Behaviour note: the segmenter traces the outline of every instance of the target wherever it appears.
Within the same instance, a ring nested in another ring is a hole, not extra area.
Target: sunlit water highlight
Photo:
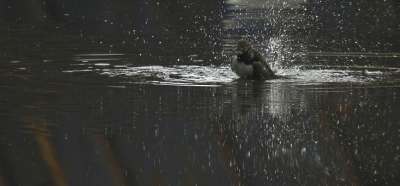
[[[141,83],[159,83],[167,85],[172,85],[176,83],[205,84],[228,84],[240,78],[230,70],[230,65],[212,66],[180,65],[175,65],[170,67],[162,66],[145,66],[103,70],[99,73],[112,77],[119,76],[129,79],[129,78],[138,77]],[[270,80],[272,82],[290,82],[313,83],[317,83],[340,82],[344,83],[349,82],[357,83],[368,82],[372,82],[382,80],[385,76],[398,73],[397,71],[391,72],[360,70],[320,69],[305,69],[301,66],[297,66],[295,67],[275,70],[279,78]]]

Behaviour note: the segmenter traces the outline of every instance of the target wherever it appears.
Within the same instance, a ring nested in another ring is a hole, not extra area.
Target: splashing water
[[[177,85],[178,84],[192,85],[211,84],[228,84],[238,79],[238,76],[232,72],[229,65],[213,66],[177,65],[168,67],[164,66],[151,66],[129,67],[121,69],[112,69],[104,70],[101,74],[110,76],[111,77],[119,76],[129,78],[139,77],[141,80],[134,83],[171,84]],[[377,81],[387,74],[392,72],[383,72],[379,71],[372,73],[364,71],[333,69],[305,69],[300,66],[294,67],[283,69],[279,69],[275,72],[280,78],[269,80],[271,82],[290,82],[313,83],[347,82],[366,82]]]
[[[170,67],[162,66],[150,66],[132,67],[124,69],[115,69],[103,72],[101,74],[112,76],[119,76],[138,77],[142,78],[144,82],[148,82],[155,83],[153,82],[162,83],[170,82],[179,83],[206,84],[225,84],[231,82],[238,77],[231,71],[229,66],[206,66],[184,65],[175,65]],[[156,81],[153,80],[156,79]]]

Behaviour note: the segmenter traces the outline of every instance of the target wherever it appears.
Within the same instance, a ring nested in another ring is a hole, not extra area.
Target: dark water
[[[0,1],[0,185],[400,185],[400,80],[400,26],[399,3],[395,1],[334,1],[328,2],[295,0],[278,2],[245,1],[157,1],[129,2],[104,0],[93,2],[70,1],[62,3],[58,1]],[[229,65],[235,42],[245,37],[267,58],[273,68],[282,78],[263,82],[240,80],[230,70]]]

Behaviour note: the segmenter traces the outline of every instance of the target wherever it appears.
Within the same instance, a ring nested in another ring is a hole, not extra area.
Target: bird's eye
[[[244,45],[239,45],[242,47],[244,47]]]

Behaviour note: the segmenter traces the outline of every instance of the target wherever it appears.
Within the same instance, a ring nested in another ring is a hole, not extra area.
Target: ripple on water
[[[224,84],[229,83],[238,78],[231,70],[229,66],[206,66],[184,65],[175,65],[170,67],[162,66],[150,66],[130,67],[122,69],[113,69],[109,71],[103,71],[102,74],[112,76],[110,77],[119,76],[134,77],[138,77],[142,78],[142,82],[146,82],[155,84],[174,85],[202,84]],[[155,77],[158,81],[153,81]]]
[[[113,69],[108,69],[101,72],[103,75],[107,75],[111,77],[119,76],[130,77],[138,77],[141,79],[140,83],[147,83],[165,85],[181,85],[222,84],[228,84],[238,79],[238,76],[232,72],[229,65],[215,66],[177,65],[168,67],[166,66],[148,66],[132,67]],[[376,71],[372,73],[366,70],[354,70],[332,69],[307,69],[300,67],[293,67],[289,68],[276,70],[276,74],[282,78],[270,80],[272,82],[290,82],[313,83],[332,83],[367,82],[371,82],[380,80],[388,73],[398,73],[396,72],[388,72]]]

